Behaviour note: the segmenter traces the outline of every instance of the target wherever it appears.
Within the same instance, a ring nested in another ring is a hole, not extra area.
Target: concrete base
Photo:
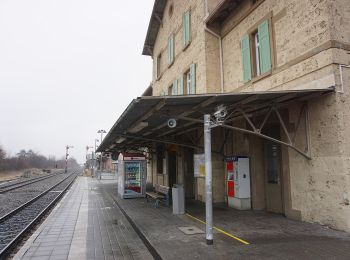
[[[228,200],[228,206],[239,210],[250,210],[251,208],[251,199],[249,198],[241,198],[243,199],[229,197]]]

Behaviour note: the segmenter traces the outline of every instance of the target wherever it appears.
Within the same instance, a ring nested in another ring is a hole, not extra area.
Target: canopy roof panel
[[[156,143],[167,143],[171,144],[175,143],[181,146],[196,147],[193,143],[181,143],[173,141],[183,133],[203,126],[203,114],[213,114],[219,105],[225,106],[228,112],[226,122],[232,122],[237,118],[242,117],[242,113],[237,112],[244,110],[246,114],[255,114],[270,108],[272,104],[278,107],[283,107],[293,102],[318,97],[334,91],[333,87],[325,89],[297,90],[285,91],[248,92],[240,93],[214,94],[208,94],[177,96],[144,96],[133,100],[126,109],[111,129],[97,150],[99,152],[121,152],[135,150],[139,147],[147,147]],[[169,128],[166,123],[170,118],[174,118],[178,121],[176,128]]]

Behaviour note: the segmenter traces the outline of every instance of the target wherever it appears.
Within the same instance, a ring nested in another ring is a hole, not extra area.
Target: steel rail
[[[19,211],[25,207],[29,206],[31,204],[46,194],[59,185],[67,179],[74,173],[72,173],[65,178],[52,186],[46,190],[30,200],[24,203],[18,207],[14,209],[0,218],[0,224],[4,221],[10,217],[14,214],[15,214]]]
[[[0,194],[26,186],[43,180],[56,176],[63,173],[54,173],[47,176],[41,176],[34,179],[22,181],[22,182],[10,184],[11,185],[7,185],[4,187],[0,187]]]
[[[0,219],[0,223],[9,218],[11,213],[11,215],[12,215],[18,212],[22,209],[30,205],[36,201],[38,199],[42,197],[56,187],[73,175],[75,175],[74,177],[62,191],[43,209],[29,224],[6,245],[0,252],[0,260],[4,259],[9,253],[11,249],[13,249],[24,235],[28,232],[35,223],[46,213],[69,188],[78,176],[76,171],[72,172],[69,176],[41,194],[30,201],[24,204],[11,212]]]

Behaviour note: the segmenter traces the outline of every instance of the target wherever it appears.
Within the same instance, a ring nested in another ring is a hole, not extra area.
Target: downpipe
[[[343,68],[350,68],[350,65],[339,64],[340,81],[341,83],[341,90],[337,91],[339,93],[344,94],[344,88],[343,73]]]
[[[223,52],[222,41],[222,37],[218,34],[209,29],[204,22],[204,25],[205,31],[209,33],[218,38],[219,42],[219,50],[220,68],[220,81],[221,93],[224,93],[224,82],[223,65]]]

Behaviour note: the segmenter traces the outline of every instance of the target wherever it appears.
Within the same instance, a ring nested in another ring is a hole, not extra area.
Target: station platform
[[[15,255],[14,259],[177,259],[350,259],[350,234],[329,229],[323,226],[290,220],[278,215],[261,212],[232,210],[226,207],[214,207],[214,245],[206,245],[205,240],[204,205],[200,203],[187,203],[186,208],[187,213],[183,215],[173,215],[171,208],[163,206],[155,208],[153,202],[148,202],[144,199],[120,199],[117,195],[117,185],[116,180],[98,180],[85,177],[79,177],[70,190],[38,229]]]

